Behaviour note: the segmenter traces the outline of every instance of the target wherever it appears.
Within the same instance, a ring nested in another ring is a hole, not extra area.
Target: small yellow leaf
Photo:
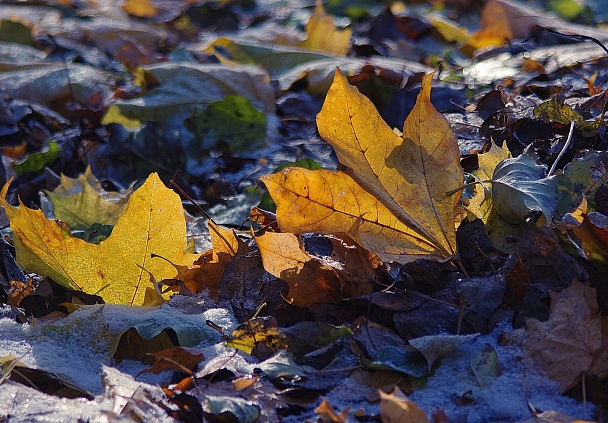
[[[349,28],[341,30],[337,29],[334,23],[334,19],[331,15],[327,15],[321,1],[316,4],[314,12],[305,28],[308,38],[302,42],[300,46],[306,48],[324,51],[338,55],[346,55],[350,47],[350,39],[353,31]]]
[[[506,146],[500,147],[493,144],[489,151],[478,155],[479,168],[474,173],[480,183],[475,186],[475,194],[467,207],[467,211],[471,214],[472,219],[479,218],[487,225],[492,210],[491,189],[491,182],[482,182],[491,180],[494,170],[499,163],[506,159],[511,157],[511,153]]]
[[[152,17],[156,15],[158,11],[156,7],[152,3],[150,0],[126,0],[126,2],[121,6],[124,11],[129,14],[137,17],[144,18],[148,18]]]
[[[175,269],[168,261],[158,258],[152,258],[151,254],[162,256],[174,264],[191,265],[197,255],[186,254],[186,227],[183,209],[179,196],[163,184],[156,173],[150,175],[143,185],[131,195],[125,211],[114,228],[111,236],[97,245],[72,237],[57,221],[48,220],[40,210],[33,210],[21,205],[18,209],[8,204],[5,198],[8,187],[7,183],[0,194],[0,205],[4,206],[10,221],[17,255],[17,263],[25,270],[49,277],[64,286],[102,296],[105,302],[138,305],[143,304],[146,287],[150,286],[148,270],[158,281],[175,275]]]

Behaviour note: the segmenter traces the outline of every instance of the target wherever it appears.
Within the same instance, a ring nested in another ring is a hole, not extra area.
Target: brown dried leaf
[[[425,412],[421,409],[412,401],[396,386],[392,394],[387,394],[381,391],[380,392],[381,400],[380,404],[381,410],[382,423],[430,423],[430,422]]]
[[[562,393],[576,385],[584,375],[594,375],[601,379],[608,376],[608,317],[598,315],[599,308],[597,304],[595,289],[575,280],[570,287],[559,293],[551,292],[551,313],[548,321],[542,322],[532,319],[526,320],[526,348],[529,355],[548,376],[559,384]]]
[[[204,358],[204,355],[194,348],[178,347],[180,346],[153,353],[147,353],[155,358],[155,362],[153,367],[140,371],[138,376],[144,373],[150,373],[158,374],[166,370],[172,370],[187,373],[193,371]]]

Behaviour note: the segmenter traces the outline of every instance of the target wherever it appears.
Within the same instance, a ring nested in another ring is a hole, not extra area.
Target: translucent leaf
[[[338,69],[322,110],[316,118],[320,133],[334,148],[341,163],[352,169],[349,173],[292,169],[262,178],[276,203],[279,226],[284,230],[292,232],[346,233],[362,246],[377,254],[383,261],[409,262],[421,257],[445,262],[456,255],[456,247],[454,223],[456,198],[445,194],[463,184],[463,172],[460,166],[457,142],[446,119],[434,109],[430,101],[431,74],[425,77],[417,103],[405,122],[403,136],[398,135],[383,121],[370,100],[349,84]]]
[[[143,303],[146,287],[150,285],[148,270],[159,280],[171,277],[176,273],[171,263],[189,265],[199,256],[186,254],[186,227],[183,208],[179,196],[165,186],[156,174],[152,174],[139,189],[131,195],[125,211],[115,226],[111,236],[97,245],[72,237],[67,230],[56,221],[47,219],[40,210],[32,210],[22,205],[18,208],[9,205],[5,200],[8,184],[4,187],[0,197],[0,205],[4,206],[10,221],[19,265],[26,270],[50,277],[64,286],[103,296],[104,302],[138,305]],[[170,261],[152,257],[153,253]]]

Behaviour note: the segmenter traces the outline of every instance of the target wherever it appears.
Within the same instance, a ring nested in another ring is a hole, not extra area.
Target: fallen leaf
[[[334,54],[343,56],[347,55],[350,45],[350,39],[353,31],[349,28],[341,30],[336,28],[333,16],[326,14],[322,1],[317,1],[314,11],[310,19],[305,28],[308,38],[300,43],[301,47],[317,50],[322,50]]]
[[[489,151],[478,155],[479,168],[474,173],[479,184],[474,186],[475,192],[473,196],[470,200],[466,210],[472,215],[468,220],[474,220],[474,218],[479,218],[487,225],[492,209],[491,183],[485,181],[490,181],[497,165],[504,160],[511,157],[510,151],[505,147],[499,147],[493,144]]]
[[[372,103],[354,87],[336,70],[334,80],[317,121],[320,133],[334,148],[341,163],[352,170],[349,174],[327,171],[309,171],[293,168],[262,178],[277,205],[277,216],[280,228],[288,232],[346,233],[363,247],[375,253],[384,261],[410,262],[418,258],[447,261],[456,255],[454,218],[456,199],[446,196],[447,192],[462,185],[463,177],[456,140],[446,119],[434,109],[430,102],[430,87],[432,75],[426,75],[417,103],[404,125],[404,137],[395,134],[381,118]]]
[[[181,347],[180,346],[156,352],[150,353],[147,354],[154,357],[155,361],[153,367],[140,371],[138,375],[150,372],[156,374],[158,374],[166,370],[171,370],[179,372],[192,372],[204,358],[204,355],[197,350],[191,348]]]
[[[30,277],[26,283],[20,281],[10,280],[10,289],[7,294],[7,299],[6,303],[11,306],[19,307],[22,299],[23,299],[32,293],[36,288],[33,279]]]
[[[160,255],[174,264],[190,265],[198,256],[186,253],[186,226],[180,197],[165,186],[156,174],[152,174],[141,187],[131,195],[125,211],[115,226],[111,236],[97,246],[73,237],[55,221],[47,219],[40,210],[29,209],[22,204],[17,208],[8,204],[5,198],[8,188],[7,183],[0,194],[0,205],[4,206],[11,223],[18,263],[22,268],[50,278],[67,287],[101,295],[105,302],[139,305],[143,302],[146,288],[149,284],[149,275],[143,269],[155,275],[157,280],[173,276],[176,270],[168,261],[158,258],[152,258],[151,254]]]
[[[261,255],[264,268],[273,275],[286,281],[289,286],[288,301],[299,307],[307,307],[313,304],[327,302],[337,302],[342,299],[355,297],[369,293],[371,289],[371,284],[363,285],[343,284],[333,268],[320,262],[309,255],[297,237],[290,233],[276,233],[268,232],[255,238]]]
[[[262,344],[271,349],[275,352],[281,349],[287,349],[286,337],[280,333],[276,319],[269,317],[265,318],[257,318],[249,320],[238,327],[232,332],[228,345],[246,352],[250,355],[254,349],[258,344]]]
[[[176,339],[175,332],[170,328],[166,328],[157,333],[152,336],[145,334],[141,335],[137,328],[131,327],[123,332],[120,336],[113,355],[114,360],[118,363],[126,359],[131,360],[137,360],[147,364],[151,364],[155,363],[154,353],[174,348],[178,343]]]
[[[477,334],[473,334],[469,335],[431,335],[408,340],[410,345],[423,354],[427,361],[428,365],[428,371],[430,372],[435,361],[443,357],[448,355],[457,349],[462,343],[467,342],[477,337]]]
[[[178,116],[185,118],[198,108],[206,106],[229,95],[243,96],[250,100],[253,107],[269,116],[274,114],[275,106],[274,101],[275,95],[266,72],[253,66],[225,66],[217,64],[195,64],[166,62],[145,67],[146,71],[160,83],[140,98],[127,100],[119,100],[112,105],[102,120],[102,125],[116,122],[125,123],[125,119],[131,122],[131,127],[136,127],[143,122],[154,120],[162,121]],[[221,79],[221,84],[216,84]]]
[[[475,357],[471,361],[471,368],[479,384],[482,388],[486,388],[499,376],[500,372],[497,352],[491,344],[486,343]]]
[[[456,139],[446,118],[435,110],[430,100],[432,73],[423,77],[422,88],[415,105],[404,124],[402,136],[397,135],[381,118],[370,100],[349,84],[337,69],[335,77],[317,121],[320,134],[333,146],[341,163],[352,169],[352,176],[360,185],[377,198],[402,222],[413,229],[435,246],[445,260],[455,255],[456,249],[454,222],[454,208],[459,198],[447,197],[446,192],[463,185],[463,171],[459,162],[460,156]]]
[[[543,115],[551,121],[560,123],[564,125],[570,125],[572,121],[576,124],[576,128],[582,131],[583,136],[591,136],[595,134],[601,125],[601,120],[597,119],[592,121],[588,121],[578,112],[568,105],[560,101],[561,97],[559,96],[554,96],[549,100],[539,105],[534,108],[534,116]]]
[[[571,286],[558,293],[551,292],[551,310],[549,320],[544,323],[534,319],[526,319],[526,341],[525,346],[528,354],[549,378],[557,382],[562,393],[575,386],[586,375],[597,376],[600,380],[608,376],[608,317],[600,316],[596,296],[596,290],[574,279]]]
[[[239,257],[249,253],[250,249],[241,239],[239,239],[233,229],[228,230],[216,224],[213,220],[209,220],[208,226],[213,249],[205,252],[199,256],[192,266],[175,266],[177,274],[170,279],[162,282],[166,285],[172,286],[172,290],[183,294],[192,293],[200,293],[208,289],[212,297],[217,297],[220,281],[227,267],[235,257]],[[186,292],[182,291],[182,286],[186,288]]]
[[[121,7],[125,12],[131,15],[141,18],[148,18],[153,17],[157,14],[158,10],[152,3],[150,0],[127,0]]]
[[[421,409],[411,400],[396,386],[392,393],[388,394],[380,391],[380,404],[382,423],[431,423],[423,409]]]
[[[558,202],[557,181],[554,175],[546,177],[547,168],[543,165],[538,165],[531,156],[523,154],[516,158],[506,159],[496,166],[492,179],[492,202],[498,214],[507,221],[513,223],[527,223],[534,212],[543,212],[546,222],[550,223],[557,207]]]
[[[89,228],[95,223],[114,226],[126,208],[128,199],[131,193],[131,189],[119,193],[105,191],[92,173],[89,165],[84,174],[75,179],[62,175],[60,184],[53,192],[45,191],[53,206],[52,212],[56,218],[66,223],[71,230]]]
[[[63,398],[84,398],[90,401],[94,399],[94,395],[77,386],[71,382],[45,370],[16,365],[10,374],[10,380],[38,390],[47,394]]]
[[[608,254],[607,250],[608,244],[608,223],[605,216],[596,212],[591,213],[583,216],[582,222],[575,224],[561,222],[555,229],[569,234],[568,241],[576,246],[578,252],[598,268],[602,270],[608,268]]]
[[[221,416],[229,421],[236,421],[242,423],[255,423],[260,417],[260,406],[259,401],[249,401],[241,398],[224,395],[217,396],[205,395],[205,401],[208,408],[212,415],[217,416]],[[232,418],[226,416],[232,415]]]
[[[28,172],[38,173],[47,165],[53,162],[61,154],[61,149],[58,143],[51,141],[46,148],[42,151],[30,154],[23,160],[19,163],[12,165],[13,168],[18,175]]]
[[[319,416],[322,421],[328,423],[346,423],[349,412],[349,407],[346,407],[342,412],[338,413],[332,408],[328,401],[324,398],[319,406],[315,409],[315,413]]]

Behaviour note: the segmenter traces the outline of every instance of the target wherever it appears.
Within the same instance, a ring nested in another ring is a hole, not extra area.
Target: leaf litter
[[[606,31],[566,21],[578,13],[579,22],[591,17],[553,2],[548,6],[565,20],[507,0],[496,0],[478,10],[470,5],[446,3],[448,13],[430,3],[383,9],[371,2],[361,9],[318,3],[308,16],[259,2],[250,5],[185,3],[171,8],[157,1],[130,1],[122,6],[79,5],[89,20],[41,5],[1,5],[2,56],[2,183],[17,175],[1,196],[12,228],[2,244],[0,299],[2,303],[2,415],[21,422],[43,413],[52,421],[132,419],[148,421],[217,419],[226,416],[241,421],[528,421],[592,419],[606,409],[603,328],[608,301],[603,273],[606,269],[606,213],[604,100],[602,64]],[[562,357],[578,365],[565,372],[550,361]],[[95,400],[54,399],[74,395]]]

